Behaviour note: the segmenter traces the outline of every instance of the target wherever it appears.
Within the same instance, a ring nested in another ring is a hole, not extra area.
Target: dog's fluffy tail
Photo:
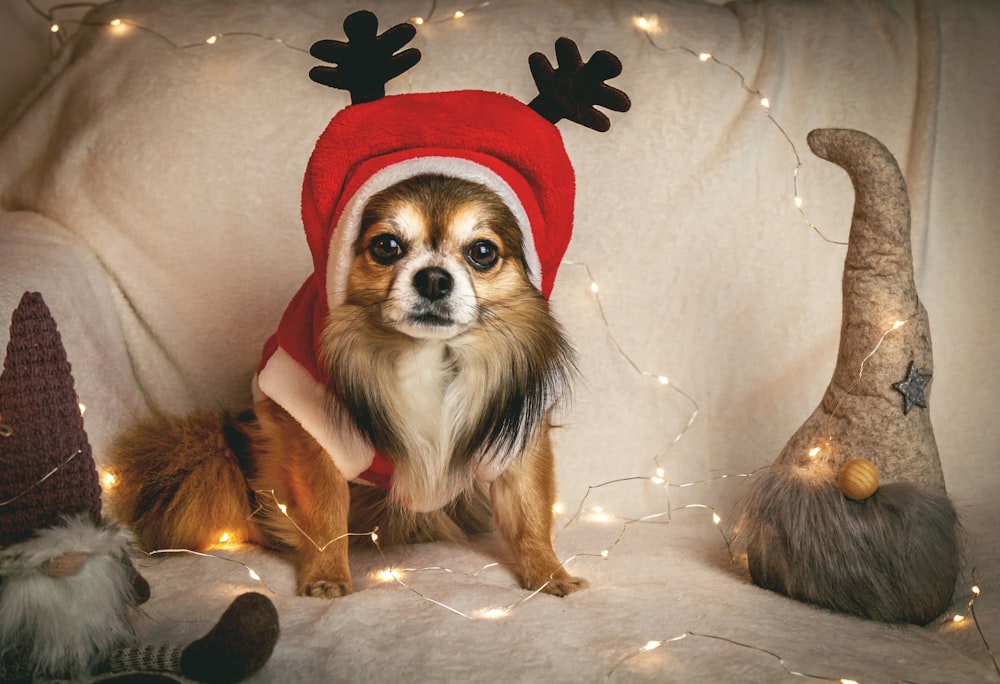
[[[202,410],[180,419],[159,417],[137,426],[122,435],[112,448],[110,473],[115,477],[115,483],[108,493],[109,502],[119,521],[131,527],[145,549],[176,548],[203,550],[223,541],[236,542],[261,542],[260,535],[251,518],[254,511],[240,454],[245,452],[246,439],[239,420]]]

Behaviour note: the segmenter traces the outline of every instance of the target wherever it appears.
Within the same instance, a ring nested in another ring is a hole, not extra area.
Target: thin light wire
[[[214,553],[210,553],[181,548],[169,548],[165,549],[157,549],[152,551],[146,552],[146,555],[151,557],[155,555],[172,554],[183,554],[223,561],[235,564],[244,568],[250,578],[259,583],[269,591],[274,594],[276,593],[251,566],[236,559]]]
[[[697,638],[714,640],[767,655],[775,659],[782,668],[788,675],[807,679],[845,684],[854,680],[841,677],[820,675],[813,674],[792,669],[781,655],[771,650],[753,645],[727,637],[688,630],[680,634],[664,640],[650,640],[642,648],[631,651],[614,665],[607,673],[605,679],[610,679],[619,667],[631,660],[666,645],[672,644],[688,638]],[[896,680],[901,684],[913,684],[903,680]]]
[[[0,502],[0,507],[9,505],[17,501],[25,496],[43,483],[55,474],[61,469],[82,453],[82,449],[78,449],[73,453],[63,462],[52,468],[49,472],[22,491],[11,498],[4,501]]]

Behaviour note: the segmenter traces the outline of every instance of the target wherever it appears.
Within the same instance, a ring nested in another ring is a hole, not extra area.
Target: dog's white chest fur
[[[456,471],[451,467],[455,428],[464,423],[466,413],[476,401],[463,390],[463,383],[457,382],[455,362],[445,343],[435,340],[425,340],[414,345],[397,360],[398,414],[401,421],[400,434],[406,445],[407,458],[397,466],[393,482],[393,491],[396,499],[412,510],[429,511],[445,506],[472,482],[472,471]]]
[[[412,346],[412,350],[402,355],[398,362],[397,371],[399,386],[399,396],[403,404],[401,414],[405,422],[406,436],[427,442],[429,446],[435,444],[447,448],[448,436],[444,426],[444,416],[446,391],[453,378],[454,373],[447,358],[447,350],[444,344],[432,341]]]

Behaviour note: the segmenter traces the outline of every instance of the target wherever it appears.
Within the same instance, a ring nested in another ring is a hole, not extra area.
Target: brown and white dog
[[[262,395],[249,413],[230,420],[204,411],[180,420],[160,418],[126,433],[115,447],[113,471],[119,480],[112,500],[121,519],[133,526],[145,547],[208,548],[226,531],[234,539],[297,551],[299,594],[334,598],[352,592],[347,535],[377,529],[381,541],[396,542],[456,539],[494,527],[508,550],[523,586],[562,596],[587,586],[585,580],[569,575],[554,553],[551,532],[555,487],[550,414],[573,375],[573,352],[534,281],[519,221],[498,194],[484,184],[440,174],[420,174],[397,182],[367,198],[347,259],[346,287],[318,331],[318,360],[326,377],[324,404],[327,416],[390,463],[389,488],[349,482],[332,454],[275,400]]]

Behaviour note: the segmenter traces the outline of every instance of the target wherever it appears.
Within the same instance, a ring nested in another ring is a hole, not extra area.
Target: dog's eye
[[[499,258],[499,251],[497,245],[488,240],[480,240],[473,243],[466,251],[466,258],[471,265],[478,270],[486,270],[494,266],[497,262]]]
[[[369,246],[369,252],[375,261],[383,265],[388,265],[396,261],[404,255],[405,251],[404,247],[401,241],[393,235],[389,234],[382,234],[375,237],[371,242]]]

